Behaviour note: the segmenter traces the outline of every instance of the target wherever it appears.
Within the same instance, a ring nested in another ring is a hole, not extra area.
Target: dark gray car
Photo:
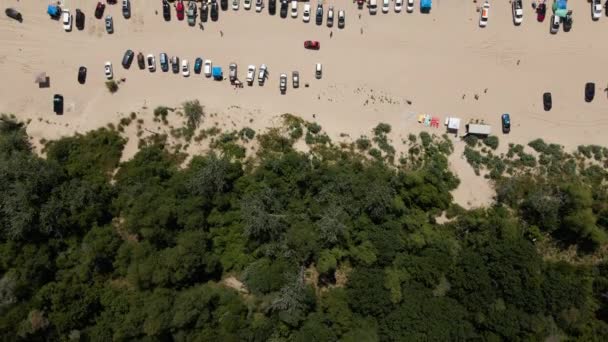
[[[129,69],[131,65],[134,58],[134,53],[132,50],[128,49],[125,53],[122,60],[122,65],[125,69]]]
[[[123,0],[122,3],[122,9],[123,17],[127,19],[131,17],[130,0]]]

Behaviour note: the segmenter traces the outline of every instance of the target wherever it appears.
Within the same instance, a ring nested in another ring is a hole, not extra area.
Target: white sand
[[[538,23],[528,0],[524,1],[524,22],[519,28],[512,24],[510,5],[507,1],[493,1],[487,29],[479,28],[475,2],[459,0],[435,0],[430,15],[419,14],[417,0],[415,13],[396,13],[369,15],[367,10],[359,11],[350,0],[325,2],[346,10],[346,29],[314,25],[314,18],[307,24],[298,19],[269,15],[266,8],[262,13],[244,10],[220,12],[220,21],[206,23],[203,31],[173,17],[168,23],[163,20],[160,0],[132,0],[132,19],[124,20],[119,5],[107,6],[105,14],[113,14],[115,34],[107,35],[102,21],[94,18],[95,1],[75,0],[64,2],[73,11],[80,7],[87,16],[85,30],[65,33],[60,22],[49,19],[45,9],[49,1],[0,0],[0,7],[14,7],[23,13],[23,24],[0,15],[0,76],[0,112],[14,113],[22,119],[33,118],[28,132],[36,138],[54,138],[77,131],[87,131],[118,120],[120,116],[133,111],[143,113],[149,123],[152,109],[158,105],[177,106],[185,100],[198,98],[210,112],[218,112],[227,124],[246,125],[259,129],[271,125],[277,115],[288,112],[319,122],[333,138],[344,132],[355,138],[370,131],[379,121],[392,124],[396,146],[409,133],[424,129],[416,121],[416,113],[428,113],[443,118],[450,114],[464,119],[479,118],[493,125],[504,147],[509,142],[525,143],[538,137],[570,147],[585,143],[608,145],[608,102],[603,90],[608,82],[608,69],[602,67],[608,48],[602,39],[608,28],[608,16],[593,23],[588,2],[571,0],[568,5],[574,12],[574,28],[568,33],[549,34],[550,14],[543,23]],[[124,70],[120,64],[124,52],[128,48],[146,54],[162,52],[188,59],[192,65],[198,55],[226,68],[231,61],[239,64],[239,77],[244,80],[247,64],[267,64],[271,75],[266,85],[233,90],[228,81],[216,82],[194,73],[188,78],[168,72],[139,70],[135,60],[130,70]],[[107,59],[113,62],[115,79],[127,78],[115,95],[110,94],[104,86],[103,64]],[[300,70],[301,89],[291,89],[291,79],[286,95],[280,95],[278,87],[279,73],[290,74],[292,70]],[[65,115],[58,117],[52,111],[52,96],[55,92],[63,94],[66,104]],[[500,114],[511,113],[513,125],[511,135],[500,134]],[[33,77],[43,70],[51,76],[50,89],[38,89]],[[596,82],[596,99],[591,103],[584,103],[584,84],[589,81]],[[553,111],[543,112],[541,96],[544,91],[553,92]],[[79,65],[85,65],[89,71],[86,85],[77,84],[76,78]],[[321,51],[308,51],[303,48],[303,40],[320,40]],[[323,80],[314,80],[314,65],[317,61],[323,63]],[[466,167],[466,163],[453,162],[456,169]],[[428,130],[441,135],[443,128]]]

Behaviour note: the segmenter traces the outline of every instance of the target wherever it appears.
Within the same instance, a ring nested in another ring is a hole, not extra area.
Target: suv
[[[259,69],[258,80],[258,84],[261,86],[263,86],[266,78],[267,76],[267,66],[264,64],[262,64]]]
[[[134,53],[132,50],[128,49],[125,53],[122,60],[122,65],[125,69],[129,69],[132,63],[134,57]]]
[[[333,6],[329,6],[327,14],[327,26],[331,28],[333,26],[334,20],[334,11]]]
[[[316,13],[316,25],[320,25],[322,24],[323,16],[323,8],[321,3],[320,2],[317,6]]]
[[[511,124],[510,119],[510,115],[507,113],[503,114],[502,114],[501,118],[502,126],[502,130],[504,134],[508,134],[510,131]]]
[[[83,12],[79,9],[76,9],[75,22],[76,26],[78,30],[83,30],[84,28],[85,20],[85,16]]]
[[[299,86],[299,72],[297,71],[293,71],[292,74],[292,84],[293,88],[298,88]]]
[[[179,57],[175,56],[174,55],[171,59],[172,71],[174,73],[178,73],[179,71]]]
[[[86,81],[87,72],[87,68],[83,66],[80,66],[78,72],[78,78],[77,76],[78,81],[80,84],[84,84]]]
[[[250,87],[252,85],[255,78],[255,73],[256,69],[255,65],[249,65],[248,68],[246,81]]]
[[[146,56],[149,71],[152,72],[156,71],[156,65],[155,58],[153,54],[148,54],[147,57]]]
[[[558,32],[560,23],[560,17],[552,14],[551,19],[550,33],[555,34]]]
[[[63,105],[64,99],[63,101],[63,96],[59,94],[55,94],[53,98],[53,109],[56,114],[61,115],[63,112]]]
[[[281,0],[280,12],[280,16],[281,18],[285,18],[287,17],[288,9],[288,4],[287,0]]]
[[[547,92],[543,94],[543,102],[544,110],[546,111],[550,111],[552,108],[552,96],[550,92]]]
[[[276,13],[276,1],[278,0],[269,0],[268,9],[270,15],[275,15]]]
[[[196,21],[197,7],[195,2],[194,1],[190,1],[188,5],[187,16],[187,21],[189,26],[194,26]]]
[[[112,34],[114,32],[113,27],[113,20],[111,15],[107,15],[105,19],[105,23],[106,31],[110,34]]]
[[[171,13],[170,6],[167,0],[163,0],[162,4],[163,10],[163,16],[165,21],[170,21],[171,17]]]
[[[145,60],[144,56],[140,51],[137,56],[137,60],[139,68],[140,69],[142,70],[145,69]]]
[[[131,17],[130,2],[130,0],[123,0],[122,3],[122,9],[123,17],[127,19]]]
[[[287,75],[285,74],[281,74],[280,77],[280,90],[282,94],[285,94],[287,86]]]
[[[103,15],[105,8],[105,4],[103,4],[100,2],[98,2],[96,6],[95,12],[95,16],[97,19],[101,19]]]
[[[168,58],[166,53],[160,53],[159,59],[159,63],[163,72],[167,72],[169,68]]]
[[[590,102],[594,99],[595,91],[595,83],[589,82],[585,84],[585,100],[586,102]]]
[[[218,21],[219,11],[217,2],[212,2],[211,5],[211,11],[210,16],[212,21]]]
[[[198,56],[195,60],[194,67],[194,71],[196,74],[200,74],[202,70],[203,63],[203,59],[199,57]]]
[[[237,79],[237,64],[235,63],[230,63],[229,66],[229,79],[231,83],[234,83]]]

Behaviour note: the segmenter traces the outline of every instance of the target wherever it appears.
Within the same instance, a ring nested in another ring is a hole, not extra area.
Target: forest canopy
[[[288,116],[285,127],[256,134],[257,153],[246,157],[236,134],[218,137],[209,153],[187,159],[167,146],[161,137],[145,141],[133,158],[120,162],[126,140],[118,131],[106,128],[45,143],[44,158],[35,153],[28,139],[25,125],[5,116],[0,121],[0,335],[3,340],[44,341],[48,340],[303,341],[523,340],[563,339],[604,340],[608,337],[608,263],[604,258],[608,220],[607,174],[604,167],[573,162],[546,145],[546,171],[495,174],[496,204],[484,209],[465,210],[454,204],[450,193],[460,182],[448,167],[448,157],[453,149],[449,139],[424,133],[409,137],[409,151],[398,160],[388,138],[391,126],[383,124],[349,146],[334,145],[319,125]],[[579,261],[547,257],[542,246],[556,246],[558,255],[574,245],[583,255]],[[293,147],[302,137],[310,148],[305,153]]]

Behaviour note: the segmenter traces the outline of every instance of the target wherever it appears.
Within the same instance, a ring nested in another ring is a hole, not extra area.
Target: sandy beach
[[[420,113],[441,117],[456,116],[464,120],[481,119],[491,124],[503,147],[510,142],[523,143],[540,138],[572,148],[580,144],[608,145],[608,100],[604,90],[608,83],[608,71],[600,65],[608,50],[601,38],[608,28],[608,16],[592,22],[589,2],[571,0],[568,5],[573,11],[574,23],[571,32],[549,33],[550,9],[544,22],[539,23],[529,1],[524,1],[524,20],[521,26],[513,26],[510,3],[506,1],[492,1],[488,27],[479,29],[478,3],[468,0],[435,0],[430,14],[420,14],[417,1],[414,13],[391,11],[373,16],[350,1],[327,0],[324,5],[346,10],[346,26],[343,30],[301,21],[302,3],[297,19],[269,15],[266,7],[260,14],[254,10],[220,11],[219,21],[204,23],[204,29],[189,27],[185,21],[178,21],[173,10],[171,22],[164,22],[160,1],[131,0],[133,17],[124,20],[119,5],[107,5],[105,13],[113,15],[115,34],[106,34],[103,21],[93,17],[95,2],[80,0],[64,1],[63,6],[73,12],[79,7],[86,15],[86,29],[65,32],[60,21],[51,20],[46,13],[48,1],[0,0],[1,8],[12,7],[23,13],[24,21],[20,23],[2,15],[0,21],[0,73],[4,81],[0,85],[0,112],[11,113],[22,119],[32,119],[27,131],[36,139],[51,139],[104,126],[131,112],[141,113],[140,117],[152,117],[152,111],[157,105],[177,106],[185,100],[199,99],[209,113],[217,113],[224,125],[249,126],[257,130],[272,125],[280,114],[292,113],[310,121],[317,121],[334,139],[346,132],[352,139],[367,133],[379,122],[391,123],[393,142],[424,129],[442,135],[444,128],[425,128],[416,121]],[[268,64],[269,78],[263,88],[257,85],[236,89],[226,80],[219,82],[193,73],[187,78],[170,72],[139,70],[135,61],[128,71],[119,64],[126,49],[157,55],[162,52],[188,59],[192,68],[195,57],[210,59],[226,71],[230,62],[238,63],[240,79],[245,79],[247,64]],[[481,186],[471,170],[458,171],[467,167],[466,161],[454,161],[453,165],[462,181],[461,194],[455,193],[456,201],[481,204],[485,201],[467,189]],[[110,94],[104,84],[103,63],[113,62],[115,79],[127,78],[116,94]],[[279,93],[279,74],[300,71],[301,87],[293,90],[290,82],[285,96]],[[65,97],[65,114],[57,117],[52,110],[52,97],[57,92]],[[513,125],[510,135],[500,134],[500,116],[510,112]],[[40,72],[47,72],[52,83],[49,88],[39,89],[33,78]],[[590,104],[584,101],[585,82],[596,82],[596,97]],[[546,90],[553,93],[553,109],[546,113],[542,107],[542,95]],[[87,83],[81,86],[76,80],[78,68],[81,64],[88,68]],[[319,40],[322,48],[318,51],[304,50],[304,40]],[[314,63],[323,63],[323,79],[314,79]]]

